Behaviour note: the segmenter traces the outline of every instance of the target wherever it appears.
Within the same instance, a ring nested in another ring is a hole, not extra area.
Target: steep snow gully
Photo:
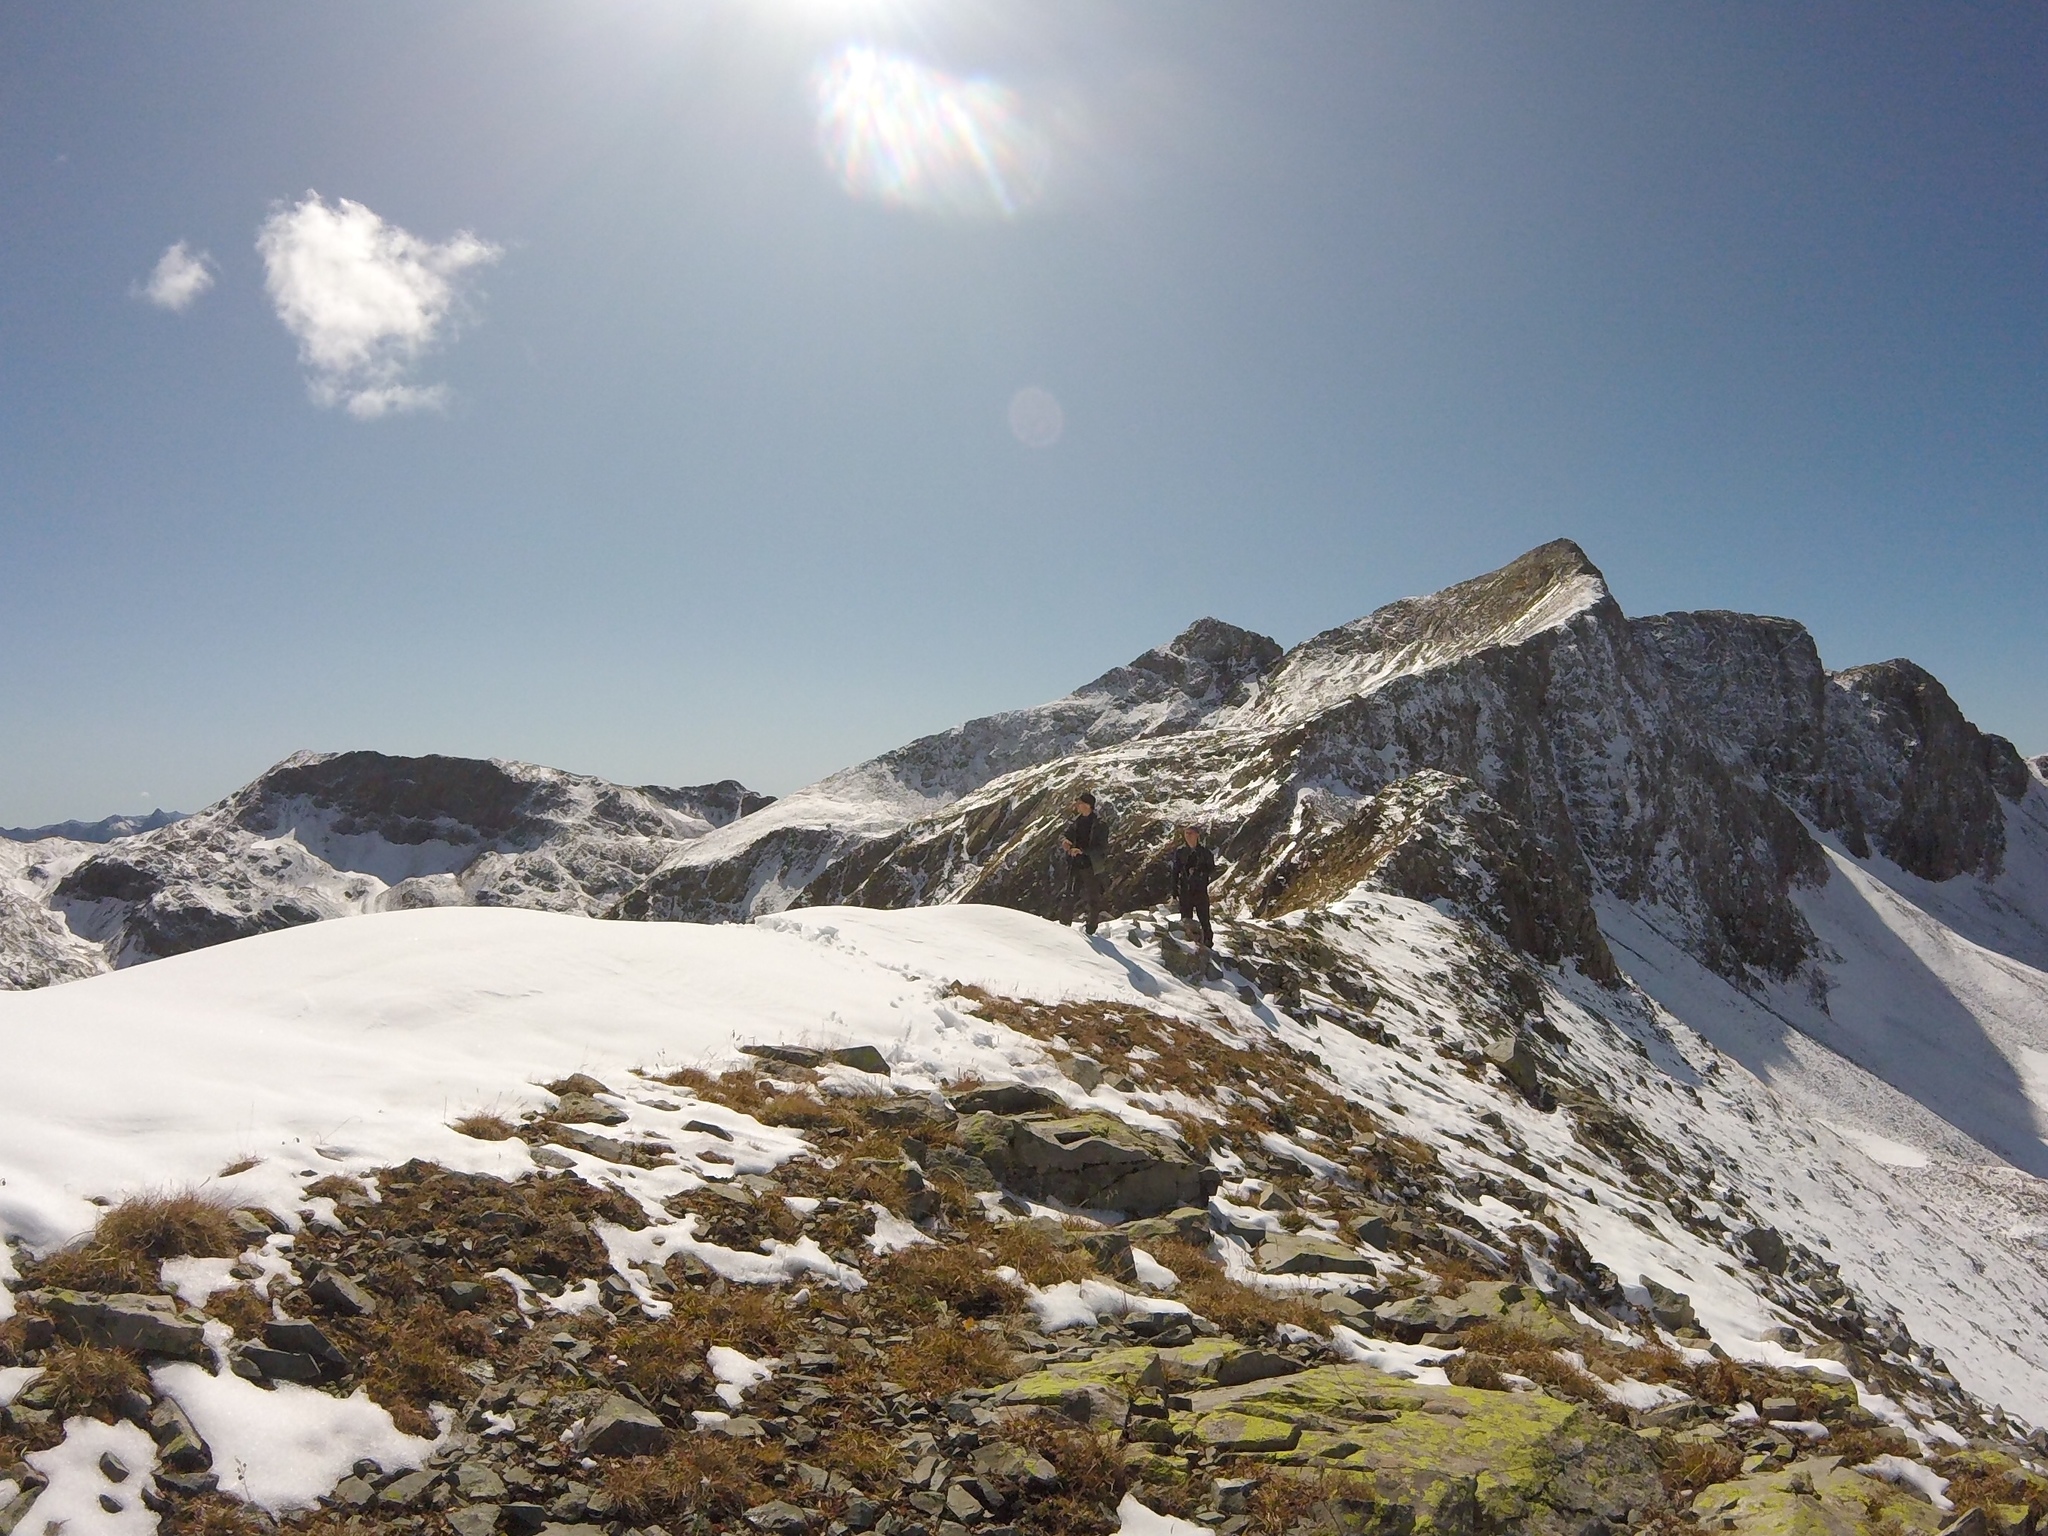
[[[2048,1423],[2048,804],[2043,766],[1967,722],[1936,680],[1904,660],[1830,673],[1796,623],[1719,612],[1627,619],[1584,553],[1559,541],[1488,575],[1314,637],[1291,650],[1211,620],[1061,700],[928,737],[770,804],[735,785],[636,791],[522,765],[352,755],[296,758],[199,816],[105,844],[21,843],[0,868],[0,1000],[0,1318],[24,1269],[88,1230],[108,1200],[184,1185],[272,1214],[274,1256],[334,1212],[321,1181],[371,1176],[412,1159],[510,1180],[552,1170],[628,1196],[649,1225],[608,1239],[618,1296],[656,1316],[668,1305],[652,1271],[675,1253],[735,1282],[860,1287],[865,1268],[925,1234],[882,1207],[865,1250],[829,1255],[810,1238],[723,1248],[674,1211],[676,1198],[821,1154],[816,1138],[677,1088],[676,1069],[728,1070],[769,1042],[818,1066],[817,1092],[923,1102],[976,1082],[1034,1089],[1037,1108],[1207,1144],[1211,1252],[1230,1274],[1280,1292],[1304,1283],[1261,1242],[1337,1239],[1262,1194],[1261,1164],[1354,1189],[1361,1148],[1323,1144],[1259,1085],[1132,1047],[1116,1072],[1087,1070],[1085,1020],[1150,1018],[1296,1069],[1437,1171],[1431,1206],[1391,1212],[1588,1322],[1855,1385],[1865,1415],[1924,1449]],[[1119,916],[1091,939],[1050,923],[1060,811],[1081,786],[1098,792],[1117,835],[1107,880]],[[1160,912],[1159,857],[1181,820],[1205,824],[1222,857],[1218,959],[1189,950]],[[588,1074],[602,1116],[562,1142],[458,1133],[462,1116],[552,1116],[568,1073]],[[1425,1283],[1404,1240],[1345,1226],[1360,1271]],[[990,1219],[1051,1213],[1082,1225],[1129,1216],[1026,1193]],[[1378,1361],[1413,1347],[1337,1327],[1319,1347]],[[595,1305],[515,1287],[519,1311]],[[1032,1292],[1043,1319],[1096,1294]],[[720,1380],[732,1407],[760,1376]],[[1113,1303],[1172,1321],[1173,1305]]]

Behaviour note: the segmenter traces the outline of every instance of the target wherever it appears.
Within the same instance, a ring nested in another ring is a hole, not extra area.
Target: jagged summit
[[[1601,573],[1574,541],[1559,539],[1535,548],[1497,570],[1427,595],[1397,600],[1360,619],[1321,633],[1292,649],[1273,671],[1249,715],[1260,720],[1299,718],[1400,676],[1446,665],[1489,648],[1514,645],[1603,606],[1613,622],[1622,617]]]

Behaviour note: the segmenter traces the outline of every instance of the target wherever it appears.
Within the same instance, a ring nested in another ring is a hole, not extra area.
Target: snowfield
[[[580,1069],[605,1081],[628,1118],[609,1135],[662,1135],[679,1161],[649,1170],[575,1156],[576,1171],[639,1196],[656,1213],[661,1194],[785,1161],[803,1141],[633,1075],[683,1065],[730,1066],[744,1044],[877,1045],[892,1067],[889,1078],[848,1071],[862,1085],[914,1092],[967,1076],[1042,1084],[1067,1099],[1157,1125],[1158,1097],[1069,1082],[1040,1042],[976,1015],[955,986],[1040,1001],[1118,1001],[1197,1022],[1227,1038],[1313,1050],[1347,1094],[1460,1169],[1502,1172],[1496,1116],[1536,1158],[1556,1215],[1640,1298],[1647,1280],[1687,1293],[1714,1341],[1735,1357],[1775,1363],[1797,1358],[1769,1336],[1780,1321],[1745,1268],[1572,1139],[1568,1122],[1461,1070],[1438,1047],[1465,1035],[1450,961],[1476,942],[1471,925],[1403,897],[1354,893],[1321,928],[1371,969],[1385,994],[1386,1044],[1284,1013],[1233,976],[1196,986],[1166,970],[1137,923],[1112,923],[1093,940],[1007,908],[813,909],[739,925],[609,923],[532,911],[458,908],[375,915],[261,936],[47,991],[0,995],[0,1037],[15,1068],[0,1136],[0,1235],[41,1251],[89,1229],[99,1200],[166,1185],[208,1187],[301,1221],[320,1213],[301,1193],[316,1177],[428,1158],[455,1169],[516,1176],[534,1167],[526,1143],[474,1141],[448,1123],[479,1108],[514,1113],[553,1101],[537,1084]],[[1967,1179],[1954,1142],[1883,1117],[1904,1096],[1840,1057],[1790,1073],[1783,1096],[1767,1080],[1783,1062],[1725,1055],[1708,1037],[1761,1027],[1696,975],[1685,998],[1671,950],[1650,994],[1555,973],[1545,1008],[1574,1072],[1696,1163],[1718,1199],[1830,1253],[1857,1292],[1890,1304],[1972,1392],[2034,1422],[2048,1421],[2048,1281],[2007,1179],[2034,1185],[1977,1152]],[[610,1237],[616,1270],[629,1281],[661,1245],[693,1243],[686,1221]],[[848,1285],[793,1246],[783,1255],[748,1255],[743,1281],[800,1277]],[[1467,1210],[1508,1249],[1528,1215],[1488,1198]],[[1879,1404],[1923,1434],[1942,1434],[1927,1406]],[[1954,963],[2006,978],[2016,962],[1959,949]],[[683,1129],[716,1111],[731,1142]],[[1820,1094],[1846,1129],[1834,1131],[1814,1113]],[[574,1306],[575,1289],[534,1306]],[[1904,1035],[1897,1050],[1942,1050]]]

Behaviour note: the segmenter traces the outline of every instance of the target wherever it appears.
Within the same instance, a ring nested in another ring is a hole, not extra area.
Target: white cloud
[[[499,258],[502,248],[463,230],[444,242],[432,243],[386,221],[361,204],[341,198],[331,206],[311,190],[297,205],[275,207],[260,229],[256,243],[266,268],[266,286],[279,319],[297,340],[312,399],[322,406],[342,405],[359,420],[443,406],[447,386],[410,384],[408,374],[432,347],[454,333],[462,312],[466,274]]]
[[[212,257],[205,251],[192,252],[184,241],[177,241],[163,252],[146,282],[133,289],[135,295],[161,308],[174,312],[183,312],[212,286],[214,281]]]

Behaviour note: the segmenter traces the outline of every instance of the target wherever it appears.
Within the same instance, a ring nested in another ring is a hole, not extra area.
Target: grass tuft
[[[464,1116],[452,1123],[451,1128],[460,1134],[476,1139],[491,1141],[505,1141],[517,1136],[518,1128],[503,1116],[494,1112],[478,1111]]]
[[[160,1289],[159,1270],[162,1260],[179,1257],[231,1257],[246,1245],[232,1222],[229,1205],[219,1199],[189,1192],[135,1196],[105,1211],[89,1237],[32,1265],[35,1284],[87,1291],[154,1293]]]

